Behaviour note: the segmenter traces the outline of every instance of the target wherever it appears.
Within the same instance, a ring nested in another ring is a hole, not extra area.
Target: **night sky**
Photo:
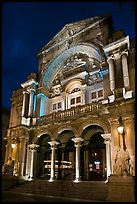
[[[44,2],[3,2],[2,5],[2,107],[6,107],[11,109],[11,99],[13,90],[20,88],[20,84],[26,81],[28,75],[32,72],[38,72],[38,61],[36,57],[37,54],[43,46],[47,44],[66,24],[85,19],[110,13],[112,14],[113,23],[115,30],[124,29],[126,34],[129,35],[130,39],[135,37],[135,13],[134,2],[123,2],[122,4],[117,2],[74,2],[50,2],[52,3]]]

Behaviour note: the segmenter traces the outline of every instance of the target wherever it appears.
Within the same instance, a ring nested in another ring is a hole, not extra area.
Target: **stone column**
[[[29,104],[28,116],[31,117],[33,115],[33,111],[34,99],[34,93],[35,91],[32,87],[30,90]]]
[[[30,170],[29,171],[30,165],[30,160],[31,156],[30,152],[31,154],[29,145],[27,145],[27,151],[26,164],[26,174],[25,175],[27,180],[29,178],[29,174]]]
[[[51,151],[52,149],[51,156],[51,171],[50,180],[48,181],[52,182],[55,178],[55,151],[56,145],[60,144],[56,141],[50,141],[52,142],[48,142],[51,146]]]
[[[130,172],[134,177],[135,175],[135,122],[133,117],[128,117],[123,119],[124,123],[125,139],[126,146],[127,148],[128,153],[129,151],[130,156],[131,170],[130,168],[131,172]]]
[[[38,146],[40,145],[33,144],[29,145],[29,146],[31,153],[30,167],[30,168],[29,172],[30,170],[29,175],[29,180],[32,180],[33,178],[34,171],[33,173],[34,165],[34,156],[36,149],[37,151],[37,147],[40,147]]]
[[[66,108],[66,97],[64,96],[62,97],[63,101],[62,106],[62,110],[65,110]]]
[[[110,85],[110,90],[113,92],[115,88],[115,81],[114,68],[114,60],[113,56],[109,56],[111,57],[108,57],[107,61],[109,65],[109,71]]]
[[[81,100],[83,106],[85,103],[85,96],[86,90],[84,88],[82,91],[82,102]]]
[[[127,58],[128,52],[127,51],[123,51],[121,54],[122,62],[122,69],[123,73],[124,87],[127,89],[131,88],[130,87],[129,80],[129,76],[128,65]]]
[[[68,107],[68,94],[66,92],[66,98],[65,103],[66,101],[65,105],[66,103],[66,107],[65,107],[67,111]]]
[[[83,139],[79,137],[77,138],[72,138],[72,141],[74,141],[76,149],[76,154],[75,169],[75,181],[73,182],[79,182],[80,180],[80,148],[81,142],[85,139]]]
[[[107,175],[107,180],[111,173],[111,152],[110,147],[111,133],[106,133],[108,134],[102,134],[100,135],[104,138],[104,142],[106,145],[106,161]]]
[[[25,160],[26,146],[26,139],[24,138],[20,138],[19,153],[19,172],[18,170],[19,176],[24,176],[24,164]]]
[[[117,119],[113,119],[109,120],[111,128],[111,171],[113,175],[113,169],[115,154],[115,149],[119,148],[121,144],[120,141],[120,135],[118,133],[117,126],[118,128],[118,123]]]
[[[22,113],[22,117],[25,117],[26,115],[26,106],[27,94],[29,94],[25,91],[23,91],[23,100]]]
[[[19,138],[18,138],[14,141],[16,141],[16,153],[15,157],[14,170],[13,175],[17,176],[18,174],[18,170],[19,156]]]

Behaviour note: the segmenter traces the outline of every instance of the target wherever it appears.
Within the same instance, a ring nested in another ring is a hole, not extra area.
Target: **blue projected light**
[[[106,69],[101,69],[99,72],[102,78],[103,78],[103,76],[109,73],[109,71],[106,67]]]

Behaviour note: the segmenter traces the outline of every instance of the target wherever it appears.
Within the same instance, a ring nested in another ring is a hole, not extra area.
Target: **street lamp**
[[[118,122],[118,128],[117,128],[119,133],[122,134],[123,134],[124,130],[123,121],[122,122],[122,117],[119,117]]]
[[[11,145],[13,149],[14,149],[16,145],[14,143]]]
[[[124,126],[123,122],[122,117],[119,117],[118,120],[118,126],[117,130],[118,128],[118,132],[121,136],[122,134],[123,142],[123,146],[124,152],[126,150],[125,139]]]

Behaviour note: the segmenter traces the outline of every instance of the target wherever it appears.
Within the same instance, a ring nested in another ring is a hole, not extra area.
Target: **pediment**
[[[50,41],[42,48],[38,54],[39,56],[42,53],[47,52],[51,49],[56,47],[57,46],[62,44],[67,41],[71,40],[71,38],[73,38],[79,35],[83,32],[88,32],[92,27],[92,30],[95,26],[95,30],[100,23],[101,22],[110,16],[110,14],[106,14],[108,15],[99,16],[83,20],[75,22],[68,24],[65,25]]]

